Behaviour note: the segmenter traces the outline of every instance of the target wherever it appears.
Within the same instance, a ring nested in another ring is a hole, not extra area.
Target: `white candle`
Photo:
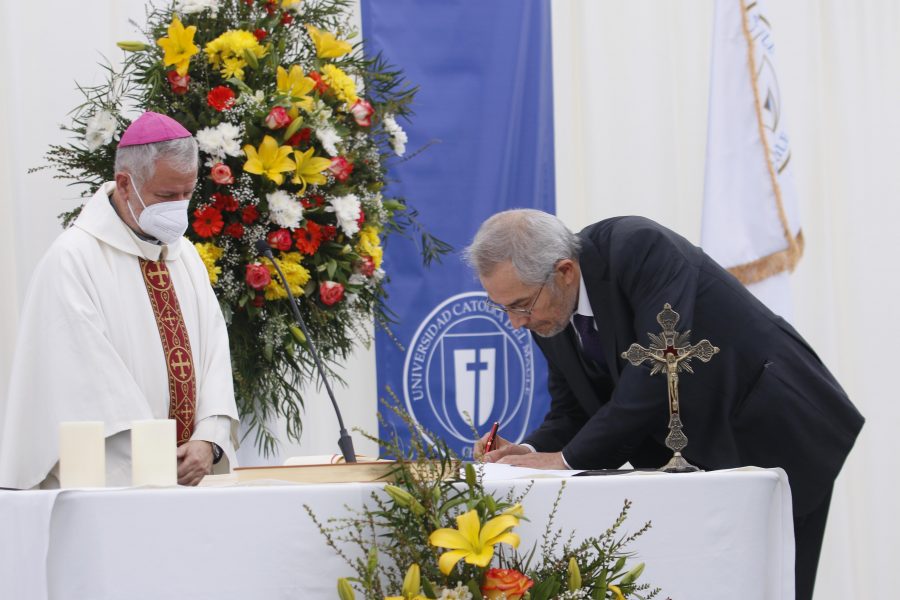
[[[59,428],[60,488],[97,487],[104,487],[106,471],[105,460],[105,446],[104,423],[97,421],[88,422],[61,422]]]
[[[155,486],[173,486],[177,484],[176,431],[175,420],[151,420],[133,421],[131,431],[132,455],[132,486],[138,486],[148,485]]]

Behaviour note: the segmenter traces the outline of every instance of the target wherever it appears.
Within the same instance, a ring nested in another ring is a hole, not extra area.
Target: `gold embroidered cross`
[[[161,288],[165,286],[168,275],[168,271],[157,262],[151,262],[152,266],[147,268],[146,273],[148,278],[156,278],[156,287]],[[151,270],[155,268],[157,270]]]
[[[171,367],[179,370],[178,377],[182,381],[187,378],[189,371],[186,373],[185,367],[190,367],[192,366],[190,361],[184,359],[183,351],[179,347],[174,353],[176,356],[176,362],[170,363]]]

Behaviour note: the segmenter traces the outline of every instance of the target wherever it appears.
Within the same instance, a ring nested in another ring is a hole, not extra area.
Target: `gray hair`
[[[178,172],[187,173],[198,170],[198,147],[196,141],[192,136],[159,142],[117,148],[114,168],[115,172],[127,172],[133,177],[136,186],[143,184],[155,174],[156,164],[160,161],[164,160]]]
[[[482,224],[471,244],[463,252],[463,260],[474,269],[479,277],[488,275],[501,264],[510,260],[521,282],[528,285],[543,285],[559,260],[568,258],[577,260],[582,241],[566,227],[556,216],[535,209],[514,209],[495,214]]]

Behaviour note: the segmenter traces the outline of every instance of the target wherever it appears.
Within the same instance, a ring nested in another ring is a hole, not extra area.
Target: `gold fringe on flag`
[[[748,51],[748,65],[754,97],[754,102],[760,139],[762,143],[766,165],[775,198],[777,211],[787,245],[785,249],[747,263],[727,269],[745,285],[758,282],[784,271],[792,272],[802,256],[804,247],[804,238],[800,230],[795,238],[790,230],[790,226],[783,205],[781,189],[765,132],[761,101],[756,78],[757,68],[754,52],[754,42],[750,33],[747,12],[756,2],[748,6],[744,0],[740,0],[742,11],[742,28]]]

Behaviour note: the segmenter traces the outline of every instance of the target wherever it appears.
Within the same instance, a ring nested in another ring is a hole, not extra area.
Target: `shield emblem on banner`
[[[475,434],[473,430],[481,431],[493,421],[499,421],[510,440],[525,434],[533,403],[533,361],[532,342],[527,331],[513,329],[504,313],[487,304],[485,294],[476,292],[454,296],[436,307],[420,325],[408,352],[404,378],[407,406],[416,420],[433,432],[469,444]]]

